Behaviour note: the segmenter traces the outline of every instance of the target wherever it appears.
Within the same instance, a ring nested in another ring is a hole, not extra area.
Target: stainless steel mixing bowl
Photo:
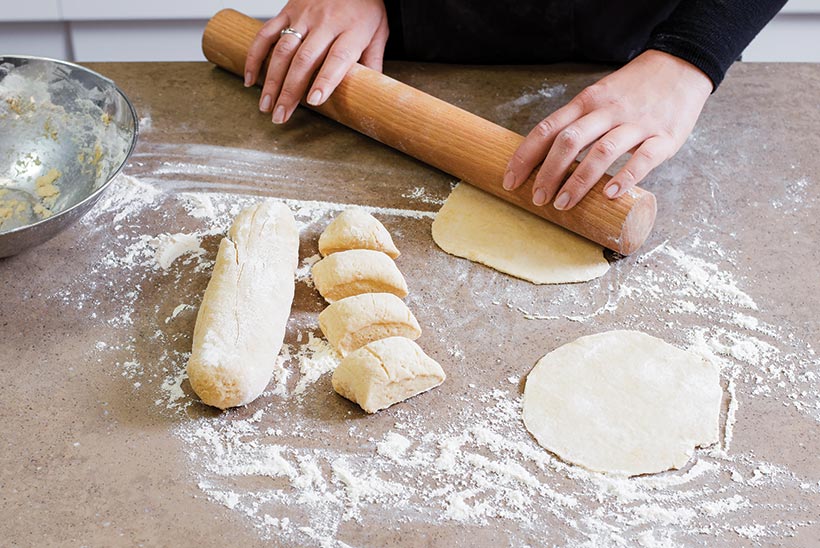
[[[120,171],[136,145],[138,134],[137,113],[127,97],[112,81],[88,69],[68,62],[34,57],[0,55],[0,258],[10,256],[48,240],[85,214],[98,200],[111,181]]]

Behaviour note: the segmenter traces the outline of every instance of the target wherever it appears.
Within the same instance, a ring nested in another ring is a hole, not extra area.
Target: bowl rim
[[[16,59],[44,61],[79,69],[97,77],[110,84],[126,103],[134,121],[134,130],[126,153],[122,161],[102,185],[82,200],[52,216],[35,222],[6,231],[0,231],[0,237],[4,237],[19,233],[50,222],[81,208],[90,202],[94,203],[120,173],[129,159],[136,147],[139,134],[139,117],[136,109],[130,99],[120,87],[111,79],[95,71],[76,63],[47,57],[9,54],[0,54],[0,62],[9,59]]]

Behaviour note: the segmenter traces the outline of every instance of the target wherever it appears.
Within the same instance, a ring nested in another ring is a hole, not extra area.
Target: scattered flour
[[[216,216],[217,212],[210,197],[204,194],[191,193],[185,195],[186,200],[188,207],[187,207],[189,214],[198,219],[210,219]]]
[[[115,211],[111,224],[118,230],[121,222],[134,217],[138,213],[152,206],[162,193],[159,189],[132,176],[120,174],[112,183],[94,208],[82,218],[81,222],[86,225],[98,225],[95,229],[100,229],[104,226],[97,223],[100,216]]]
[[[521,396],[504,388],[481,393],[447,427],[433,427],[408,412],[399,412],[391,430],[371,441],[351,429],[359,447],[342,451],[329,449],[314,441],[318,433],[288,412],[294,402],[271,401],[249,418],[200,419],[180,425],[176,433],[188,442],[189,454],[200,476],[199,486],[212,500],[243,513],[264,537],[289,544],[320,543],[335,539],[344,523],[377,521],[383,527],[399,527],[404,515],[410,514],[414,522],[437,526],[443,521],[492,525],[509,531],[511,538],[548,539],[550,544],[590,542],[590,546],[618,545],[619,539],[661,539],[676,546],[707,533],[715,542],[735,538],[768,490],[794,486],[798,480],[782,470],[768,470],[765,464],[700,454],[691,467],[683,472],[629,479],[604,476],[566,465],[539,448],[520,426]],[[247,491],[233,487],[235,477],[248,476],[283,478],[263,491]],[[729,493],[724,483],[727,467],[744,466],[757,471],[756,482],[732,482],[734,493]],[[284,529],[267,518],[285,513],[303,515],[302,527]],[[783,521],[775,520],[756,530],[760,537],[783,535],[790,529]],[[535,515],[543,511],[573,530],[558,534]]]
[[[320,377],[326,373],[334,371],[340,362],[341,356],[330,345],[326,340],[316,337],[312,333],[308,333],[308,341],[300,347],[299,352],[295,355],[301,376],[294,390],[294,394],[299,395],[303,394],[308,386],[316,382]]]
[[[175,319],[184,311],[188,309],[196,309],[191,305],[183,303],[175,307],[170,316],[165,319],[166,324]]]
[[[440,198],[431,196],[428,189],[424,187],[416,187],[410,192],[402,194],[402,197],[412,200],[430,204],[441,205],[442,206],[447,197]]]
[[[163,270],[167,270],[176,259],[187,254],[201,255],[204,251],[200,246],[200,240],[196,235],[192,234],[177,233],[175,234],[160,234],[149,242],[155,253],[154,258],[158,266]]]
[[[229,411],[215,418],[199,416],[184,373],[189,353],[173,349],[189,347],[195,309],[201,297],[203,274],[211,268],[215,242],[241,207],[259,198],[208,190],[168,195],[146,178],[120,176],[84,223],[95,228],[115,226],[114,246],[102,252],[94,272],[117,272],[119,302],[100,319],[125,334],[122,341],[99,341],[92,351],[99,362],[112,363],[134,392],[151,395],[157,411],[176,418],[174,433],[184,444],[193,480],[208,498],[247,519],[262,538],[283,545],[342,546],[347,522],[397,529],[410,522],[433,529],[452,522],[478,526],[489,524],[513,545],[656,546],[758,542],[787,538],[809,522],[785,516],[808,514],[796,492],[817,495],[820,489],[817,477],[803,477],[758,459],[753,452],[732,452],[735,423],[754,399],[782,401],[810,419],[820,420],[818,361],[812,349],[788,335],[788,328],[764,322],[756,302],[731,272],[731,256],[707,240],[661,245],[637,257],[619,261],[608,277],[594,283],[552,288],[541,297],[510,283],[491,291],[469,276],[469,265],[452,261],[451,285],[435,289],[443,294],[465,286],[479,308],[503,307],[532,320],[652,330],[679,346],[688,347],[721,365],[727,393],[723,442],[719,448],[698,451],[690,466],[678,472],[628,479],[606,477],[564,464],[537,446],[521,425],[520,369],[496,387],[476,384],[442,416],[432,417],[409,404],[370,419],[314,416],[306,412],[317,397],[331,409],[340,409],[328,378],[340,358],[315,332],[315,313],[297,313],[290,322],[288,343],[276,363],[273,382],[253,410]],[[139,220],[146,211],[155,216],[174,204],[188,212],[195,229],[177,234],[146,233]],[[317,201],[288,200],[302,229],[326,220],[349,205]],[[505,360],[487,364],[470,363],[471,355],[446,337],[460,329],[459,317],[444,325],[430,325],[429,336],[441,336],[454,362],[473,368],[507,365]],[[88,292],[71,286],[56,295],[63,302],[97,315],[98,302]],[[172,284],[182,287],[199,283],[173,301],[149,300],[148,287]],[[377,213],[426,223],[432,212],[370,208]],[[135,317],[154,314],[155,332],[133,334]],[[321,441],[341,426],[348,432],[348,443],[330,447]],[[302,258],[297,283],[307,284],[315,255]],[[190,165],[164,165],[165,178],[196,172]],[[435,294],[422,301],[438,307]]]
[[[782,186],[784,194],[783,196],[772,199],[771,204],[775,209],[782,210],[783,213],[797,213],[802,210],[806,200],[805,195],[810,184],[808,178],[803,177],[795,181],[785,181]]]
[[[387,216],[416,219],[434,219],[435,213],[430,211],[414,210],[380,207],[363,205],[311,200],[303,200],[283,199],[279,200],[293,209],[297,218],[307,216],[324,218],[330,213],[339,213],[355,205],[374,215]]]
[[[557,109],[557,104],[552,100],[563,98],[566,93],[567,87],[564,83],[554,85],[544,82],[540,88],[523,92],[520,96],[496,106],[497,115],[504,119],[521,116],[528,113],[527,124],[533,126],[550,113],[550,106]]]
[[[385,456],[397,462],[401,462],[405,454],[410,447],[412,443],[409,439],[396,432],[389,432],[382,441],[377,444],[377,452],[381,455]]]
[[[498,107],[499,109],[510,108],[520,111],[522,107],[531,105],[533,103],[543,103],[544,99],[551,99],[563,96],[566,92],[567,86],[564,84],[551,85],[544,83],[541,88],[533,92],[524,93],[515,99]]]
[[[313,282],[311,272],[312,267],[322,258],[320,254],[316,253],[303,259],[296,271],[295,274],[297,282],[302,282],[306,284],[310,287],[313,287]]]
[[[152,119],[150,114],[144,116],[139,119],[139,128],[140,132],[147,132],[152,130]]]

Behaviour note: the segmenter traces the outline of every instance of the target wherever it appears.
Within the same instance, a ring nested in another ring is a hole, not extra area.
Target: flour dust
[[[629,479],[596,474],[566,464],[538,447],[521,422],[521,385],[529,365],[489,385],[477,375],[467,390],[434,416],[413,401],[369,418],[333,394],[328,377],[340,359],[315,328],[322,302],[318,295],[307,310],[294,311],[271,384],[262,398],[247,408],[204,417],[186,381],[185,367],[194,319],[219,241],[236,213],[260,197],[222,192],[215,188],[169,192],[161,185],[125,175],[116,180],[98,208],[81,222],[96,231],[105,217],[116,232],[93,271],[110,273],[121,286],[115,310],[100,320],[116,332],[131,333],[137,324],[149,326],[121,341],[100,340],[93,351],[100,361],[109,360],[136,393],[152,394],[155,412],[169,415],[190,465],[190,478],[211,501],[243,517],[261,538],[288,545],[344,546],[350,526],[378,527],[387,532],[410,527],[433,529],[454,525],[491,526],[511,545],[664,546],[767,542],[790,537],[816,520],[806,502],[820,494],[819,477],[803,477],[783,465],[760,459],[752,449],[737,446],[735,433],[747,407],[758,401],[778,402],[813,425],[820,420],[819,362],[813,348],[790,334],[788,326],[767,322],[746,280],[734,275],[734,258],[703,233],[686,243],[664,242],[634,257],[620,260],[603,279],[588,283],[554,287],[534,293],[527,284],[506,281],[500,274],[472,275],[479,267],[430,249],[430,271],[449,272],[448,281],[434,280],[408,299],[418,318],[429,318],[429,336],[437,337],[453,362],[475,371],[506,365],[503,358],[480,364],[467,343],[452,335],[475,325],[476,318],[444,317],[449,292],[462,291],[480,315],[500,309],[526,323],[588,326],[590,333],[617,328],[641,329],[720,363],[726,396],[722,443],[699,451],[682,471]],[[346,205],[331,202],[287,200],[303,233],[315,234]],[[381,219],[430,225],[431,212],[370,208]],[[296,293],[310,296],[309,269],[319,256],[308,245],[301,254]],[[72,285],[59,296],[67,304],[97,314],[94,300]],[[152,296],[158,286],[184,288],[174,302]],[[421,189],[406,197],[414,202],[437,201]],[[176,172],[201,168],[171,165]],[[544,354],[560,344],[545,342]]]

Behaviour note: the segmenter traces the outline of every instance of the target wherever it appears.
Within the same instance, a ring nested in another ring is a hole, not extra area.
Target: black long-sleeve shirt
[[[728,69],[756,35],[784,4],[786,0],[558,0],[496,2],[482,2],[466,0],[385,0],[391,34],[387,52],[388,57],[422,61],[493,64],[535,64],[565,61],[588,61],[623,64],[647,49],[659,50],[686,60],[703,71],[717,88]]]

